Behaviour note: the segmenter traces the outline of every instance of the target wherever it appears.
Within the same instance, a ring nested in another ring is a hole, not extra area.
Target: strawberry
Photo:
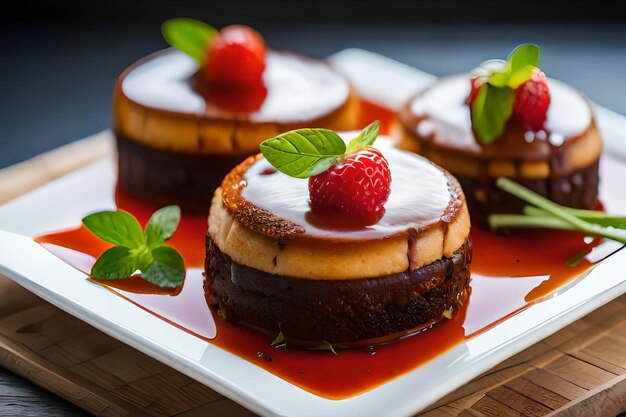
[[[262,83],[257,83],[243,87],[228,85],[219,85],[207,83],[206,86],[201,85],[196,88],[207,100],[214,104],[222,110],[233,113],[251,113],[260,109],[267,96],[267,87]]]
[[[310,205],[313,211],[319,213],[327,213],[340,212],[363,224],[374,224],[383,216],[385,204],[390,194],[391,175],[388,162],[378,150],[369,146],[346,155],[344,159],[320,174],[310,177],[308,185],[310,197]]]
[[[260,83],[266,64],[266,45],[260,34],[251,28],[243,25],[232,25],[222,29],[208,49],[205,68],[209,80],[213,83],[219,85],[226,85],[247,86]]]
[[[542,129],[545,123],[550,102],[550,95],[549,88],[545,74],[536,68],[532,74],[531,78],[519,86],[515,91],[515,98],[512,117],[520,122],[525,129],[536,131]]]

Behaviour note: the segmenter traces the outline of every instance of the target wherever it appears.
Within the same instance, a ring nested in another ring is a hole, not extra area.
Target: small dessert
[[[259,144],[263,139],[275,136],[282,132],[309,125],[334,129],[353,129],[357,125],[359,102],[346,80],[323,62],[292,53],[268,50],[259,34],[246,26],[228,26],[218,32],[206,24],[188,19],[174,19],[163,25],[165,39],[179,49],[170,49],[155,53],[137,62],[122,73],[116,83],[113,107],[114,126],[119,154],[119,184],[122,190],[133,196],[160,205],[179,204],[185,212],[207,213],[211,196],[229,170],[248,156],[257,152]]]
[[[497,188],[495,182],[498,177],[510,178],[557,203],[575,208],[596,209],[598,204],[598,164],[601,151],[601,140],[589,101],[578,92],[561,82],[547,78],[539,69],[539,49],[533,45],[522,45],[515,50],[507,61],[489,60],[470,73],[445,77],[410,101],[399,113],[404,129],[404,136],[401,147],[415,151],[439,164],[457,177],[465,192],[472,217],[482,223],[490,213],[518,213],[523,210],[524,202]]]
[[[445,312],[455,307],[468,286],[471,255],[470,221],[463,193],[456,179],[446,171],[420,156],[393,148],[390,144],[381,143],[378,150],[371,146],[379,132],[376,122],[347,144],[336,132],[323,129],[298,129],[261,143],[262,154],[251,156],[231,171],[214,194],[210,212],[207,240],[205,293],[208,301],[225,319],[275,335],[281,332],[290,343],[355,345],[384,343],[424,328],[440,320]]]

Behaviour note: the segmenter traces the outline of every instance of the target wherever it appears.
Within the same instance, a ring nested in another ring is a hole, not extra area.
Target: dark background
[[[420,1],[277,1],[266,2],[246,0],[207,1],[90,1],[64,0],[37,2],[0,0],[0,168],[109,127],[112,87],[116,75],[135,60],[166,45],[161,39],[159,25],[167,18],[177,16],[195,17],[219,27],[233,23],[244,23],[258,27],[272,47],[291,49],[319,57],[353,46],[370,49],[438,75],[467,70],[488,58],[503,57],[516,45],[523,42],[536,42],[542,47],[542,67],[546,73],[574,85],[597,102],[622,113],[626,113],[626,2],[605,1],[529,2],[440,0]]]
[[[220,27],[234,22],[255,26],[273,48],[294,50],[321,58],[348,47],[359,47],[375,51],[437,75],[465,71],[490,58],[504,58],[513,47],[524,42],[534,42],[542,47],[542,68],[548,75],[572,84],[598,103],[626,115],[626,1],[577,1],[561,2],[437,0],[431,1],[362,0],[358,1],[253,1],[249,0],[177,1],[63,0],[38,2],[0,0],[0,168],[110,127],[112,89],[115,78],[125,67],[145,55],[166,46],[161,37],[159,25],[168,18],[179,16],[193,17]],[[25,404],[31,404],[29,415],[78,415],[79,411],[0,369],[0,416],[13,413]]]

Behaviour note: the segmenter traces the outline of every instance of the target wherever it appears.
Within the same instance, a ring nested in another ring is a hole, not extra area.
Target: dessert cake
[[[356,127],[359,104],[347,81],[323,62],[292,53],[267,50],[257,34],[249,28],[235,26],[222,29],[207,49],[208,59],[193,57],[179,50],[171,49],[155,53],[132,65],[119,76],[115,89],[113,107],[113,121],[119,155],[119,187],[130,195],[159,205],[178,204],[187,212],[207,212],[212,194],[228,171],[252,153],[256,153],[262,140],[305,125],[338,129],[352,129]],[[225,52],[218,56],[216,50]]]
[[[528,52],[534,45],[524,45],[515,51],[508,61],[488,61],[472,73],[444,77],[432,86],[414,97],[400,112],[404,135],[401,147],[417,152],[445,168],[458,178],[465,192],[472,218],[482,221],[491,213],[516,213],[522,211],[524,203],[494,186],[498,177],[511,178],[557,203],[577,208],[596,209],[598,204],[598,164],[601,151],[601,140],[589,101],[574,89],[559,81],[547,78],[537,69],[538,56],[522,67],[526,72],[523,82],[515,81],[515,65],[519,68],[519,56],[515,63],[515,54],[521,50]],[[480,98],[481,88],[488,90]]]
[[[446,171],[420,156],[381,144],[382,152],[368,147],[349,152],[327,171],[313,176],[307,182],[279,171],[261,154],[250,157],[228,173],[214,195],[210,211],[206,250],[206,270],[205,291],[208,302],[226,319],[275,335],[282,331],[287,341],[306,344],[331,343],[345,345],[383,343],[424,328],[439,320],[444,312],[456,306],[469,283],[471,254],[470,221],[463,193],[456,179]],[[286,172],[281,160],[274,165]]]

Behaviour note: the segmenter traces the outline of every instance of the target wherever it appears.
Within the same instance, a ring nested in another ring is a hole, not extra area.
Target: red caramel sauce
[[[118,91],[129,100],[143,106],[153,109],[187,116],[244,120],[260,123],[264,122],[295,123],[315,120],[328,115],[342,106],[351,92],[347,81],[335,72],[324,62],[292,53],[268,51],[266,59],[266,68],[263,75],[263,84],[245,90],[209,88],[197,76],[198,67],[194,60],[180,51],[168,49],[153,54],[136,63],[123,73],[118,80]]]
[[[593,241],[587,243],[581,234],[556,231],[517,231],[509,236],[498,236],[474,226],[472,231],[473,251],[471,289],[450,320],[445,319],[428,330],[404,339],[372,349],[339,350],[336,356],[330,352],[275,348],[270,347],[271,338],[223,320],[206,303],[202,286],[206,225],[206,217],[184,216],[177,231],[169,243],[181,252],[189,269],[183,287],[173,292],[158,288],[137,277],[116,281],[94,281],[104,288],[185,331],[230,352],[307,391],[326,398],[338,400],[348,398],[372,389],[414,369],[461,343],[494,326],[542,299],[591,268],[594,264],[588,259],[598,262],[611,253],[601,253],[602,246]],[[40,236],[35,239],[58,257],[85,273],[89,271],[95,260],[109,246],[96,238],[82,226],[76,229]],[[119,208],[131,212],[144,224],[156,207],[134,200],[117,190],[116,201]],[[615,189],[626,173],[626,166],[605,157],[602,166],[605,190]],[[626,198],[613,193],[603,193],[607,210],[617,213],[626,211]],[[588,254],[574,266],[566,266],[573,255]]]

